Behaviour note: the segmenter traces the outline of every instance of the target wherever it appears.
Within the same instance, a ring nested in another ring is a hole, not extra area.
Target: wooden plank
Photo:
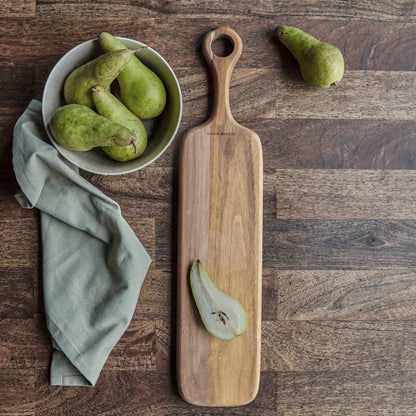
[[[39,264],[40,235],[39,230],[40,225],[36,217],[28,218],[17,218],[19,217],[0,221],[0,227],[2,230],[0,241],[0,265],[3,267],[28,267],[36,270]]]
[[[124,175],[119,175],[118,177],[86,173],[82,175],[95,186],[113,198],[123,197],[132,199],[132,203],[137,201],[138,197],[141,198],[153,199],[151,201],[168,199],[172,197],[173,175],[173,167],[155,167],[151,165],[143,169]]]
[[[5,221],[3,222],[26,220],[33,223],[32,227],[36,227],[37,225],[39,214],[36,209],[28,209],[22,208],[15,197],[16,194],[19,190],[19,186],[15,178],[12,166],[11,153],[10,155],[10,159],[6,162],[10,164],[10,170],[4,170],[0,169],[0,203],[2,207],[0,211],[0,221]],[[9,156],[7,150],[5,155]],[[11,146],[10,141],[9,144]],[[1,162],[1,155],[0,160]]]
[[[170,372],[175,373],[175,363],[174,354],[176,350],[176,323],[171,320],[167,319],[162,320],[158,319],[156,322],[156,370],[163,372]],[[175,304],[176,307],[176,301]]]
[[[47,368],[49,364],[51,351],[51,342],[49,334],[43,323],[33,319],[2,319],[0,322],[0,368],[20,369],[37,368]]]
[[[43,278],[42,271],[40,268],[35,275],[34,280],[34,288],[33,292],[35,317],[39,319],[39,317],[41,317],[40,319],[45,320],[44,315],[44,307],[43,284]]]
[[[106,371],[111,370],[126,371],[130,370],[143,371],[152,371],[156,370],[156,334],[154,321],[145,321],[134,317],[129,326],[121,338],[112,351],[106,362],[104,367]]]
[[[220,17],[230,15],[253,15],[251,16],[262,15],[269,16],[274,10],[274,5],[272,0],[262,0],[254,3],[248,0],[243,0],[237,3],[231,0],[213,2],[208,0],[199,1],[197,5],[193,0],[185,0],[178,2],[166,2],[161,0],[141,1],[132,3],[130,0],[118,0],[117,7],[112,7],[107,0],[78,0],[72,1],[69,5],[63,0],[38,0],[37,14],[42,16],[65,15],[87,17],[99,17],[103,16],[128,17],[135,15],[141,16],[145,15],[161,17],[167,15],[171,16],[174,15],[185,16],[189,16],[193,15],[200,16],[214,15]]]
[[[18,17],[26,17],[35,16],[36,10],[36,0],[2,0],[0,3],[0,16],[3,17],[15,18]]]
[[[343,2],[339,0],[333,2],[329,1],[322,3],[316,1],[307,3],[297,0],[293,2],[288,0],[282,1],[264,0],[254,3],[248,0],[241,1],[236,3],[231,0],[213,2],[208,0],[200,1],[197,6],[192,0],[165,3],[161,0],[155,0],[144,2],[137,2],[133,4],[126,0],[119,0],[116,8],[109,6],[106,0],[95,0],[91,2],[84,0],[72,1],[69,5],[65,4],[65,0],[37,0],[37,15],[44,16],[67,15],[85,17],[119,16],[128,17],[135,15],[142,15],[161,18],[165,15],[171,15],[176,19],[183,16],[202,17],[212,16],[216,18],[248,16],[252,17],[261,16],[268,17],[277,16],[281,19],[299,18],[317,20],[324,18],[331,20],[353,19],[357,20],[397,22],[406,21],[415,21],[415,13],[412,5],[398,3],[366,1],[359,4]]]
[[[254,16],[259,15],[269,16],[274,10],[274,6],[273,1],[267,0],[262,0],[255,2],[248,0],[243,0],[237,3],[232,0],[218,1],[213,2],[208,0],[203,0],[197,4],[192,0],[184,0],[180,2],[174,2],[169,6],[173,9],[167,9],[167,11],[184,15],[198,15],[204,17],[208,15],[216,15],[220,17],[232,14],[233,16],[246,15]]]
[[[265,174],[263,177],[263,187],[264,191],[263,200],[263,214],[265,218],[269,219],[273,218],[276,219],[276,201],[275,184],[273,180],[269,180],[272,176]]]
[[[156,8],[157,2],[152,1],[142,2],[137,2],[133,3],[128,0],[117,0],[117,7],[105,0],[96,0],[92,1],[86,0],[74,0],[69,3],[64,0],[37,0],[36,15],[40,17],[47,17],[62,16],[86,18],[94,19],[103,17],[126,18],[137,15],[142,16],[151,17],[153,12],[157,12]]]
[[[36,395],[34,388],[34,384],[35,378],[34,373],[34,369],[29,368],[25,369],[13,369],[0,367],[0,390],[1,394],[0,407],[0,412],[2,415],[13,416],[35,416],[35,412],[34,399]]]
[[[7,318],[18,318],[22,319],[34,317],[34,298],[33,294],[34,290],[34,279],[36,271],[32,268],[28,267],[0,267],[0,274],[2,282],[0,286],[0,298],[2,301],[0,304],[0,319]]]
[[[414,234],[416,220],[374,220],[370,219],[362,220],[281,220],[265,217],[265,229],[269,231],[264,235],[264,267],[278,269],[360,269],[367,270],[379,267],[416,267],[416,245]]]
[[[344,371],[350,370],[375,371],[416,370],[416,323],[412,321],[339,321],[316,320],[318,321],[269,321],[263,323],[262,342],[262,370],[275,371]]]
[[[272,70],[250,69],[241,68],[235,70],[235,82],[231,86],[230,98],[231,106],[235,120],[244,125],[249,119],[255,119],[274,118],[276,113],[272,103],[275,99],[276,92],[273,86],[273,77],[275,74]]]
[[[410,415],[414,414],[414,399],[416,392],[416,371],[372,371],[368,372],[360,371],[344,371],[334,372],[278,372],[277,403],[277,416],[331,416],[335,415],[342,416],[377,416]]]
[[[262,139],[265,172],[271,173],[278,169],[373,169],[416,169],[415,145],[416,141],[416,121],[412,120],[402,121],[373,120],[311,119],[291,119],[285,120],[277,119],[249,121],[246,126],[256,131]]]
[[[0,134],[3,139],[0,144],[0,159],[2,163],[2,169],[5,172],[0,175],[0,180],[5,182],[6,176],[8,173],[9,190],[13,185],[14,174],[12,175],[11,163],[12,151],[12,144],[13,129],[16,122],[21,112],[17,111],[12,115],[0,115]]]
[[[155,269],[150,269],[142,286],[142,287],[136,309],[135,316],[139,319],[168,319],[168,318],[172,312],[172,300],[174,287],[174,283],[172,280],[172,274],[171,270]]]
[[[177,223],[173,221],[173,214],[168,212],[165,218],[158,218],[154,221],[156,222],[155,239],[157,242],[155,249],[155,255],[154,266],[159,269],[165,269],[172,270],[172,263],[177,257],[176,247],[171,243],[177,239],[177,230],[172,226]]]
[[[289,16],[301,17],[311,19],[322,19],[323,17],[333,19],[347,18],[359,20],[367,22],[372,20],[387,21],[405,21],[412,22],[416,21],[416,14],[413,2],[397,2],[383,1],[365,0],[358,3],[352,2],[345,2],[341,0],[330,1],[332,0],[322,1],[317,0],[306,2],[299,0],[283,0],[285,1],[275,0],[275,8],[274,13],[278,16],[284,17]]]
[[[329,119],[333,118],[344,119],[374,119],[397,120],[414,120],[416,116],[416,109],[413,103],[413,92],[416,87],[416,73],[412,71],[364,71],[360,70],[352,71],[347,69],[342,80],[335,88],[327,89],[321,89],[310,86],[303,81],[299,71],[287,73],[280,71],[276,74],[276,118],[304,118]]]
[[[277,318],[278,306],[277,300],[280,289],[278,291],[278,275],[276,271],[272,269],[263,269],[262,284],[262,320],[274,320]]]
[[[43,83],[53,66],[67,51],[83,42],[97,37],[97,32],[105,30],[118,36],[124,36],[138,40],[153,47],[154,43],[154,19],[148,18],[138,18],[134,17],[133,22],[123,18],[114,18],[110,17],[93,19],[89,18],[55,16],[53,19],[46,17],[7,19],[0,16],[0,49],[4,63],[1,64],[12,69],[18,67],[27,68],[28,66],[37,68],[36,75],[38,84]],[[27,81],[23,77],[20,81]],[[31,74],[33,78],[33,68]]]
[[[278,295],[277,317],[281,320],[346,320],[351,321],[360,320],[414,320],[416,316],[416,274],[414,269],[384,268],[378,268],[374,270],[324,270],[282,270],[277,273],[279,290]]]
[[[416,191],[414,185],[416,181],[416,171],[356,170],[319,170],[315,169],[295,170],[284,170],[277,170],[269,180],[275,183],[276,195],[276,217],[282,219],[412,219],[416,218]]]
[[[7,85],[0,97],[0,110],[3,116],[7,115],[11,116],[20,115],[32,99],[34,94],[34,69],[33,64],[26,64],[28,65],[14,67],[4,66],[0,66],[0,81],[3,85]],[[17,116],[15,120],[17,121]]]

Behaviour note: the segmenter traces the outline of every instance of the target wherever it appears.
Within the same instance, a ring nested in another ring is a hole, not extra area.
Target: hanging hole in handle
[[[229,65],[233,66],[240,56],[242,49],[242,43],[238,34],[228,27],[220,27],[206,34],[203,40],[202,51],[206,59],[209,63],[221,65]],[[216,53],[226,56],[220,56],[215,54],[212,45],[217,40],[225,39],[224,43],[217,45],[220,48],[216,50]],[[226,46],[231,43],[232,47]]]
[[[230,56],[234,49],[234,44],[233,39],[226,35],[221,35],[214,39],[214,40],[211,45],[211,48],[214,54],[215,55],[219,57],[225,57]]]

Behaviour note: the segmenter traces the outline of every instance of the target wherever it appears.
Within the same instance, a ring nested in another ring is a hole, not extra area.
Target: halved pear
[[[247,325],[246,311],[237,299],[219,289],[210,278],[207,272],[200,261],[196,260],[192,265],[190,275],[190,281],[192,293],[203,323],[207,330],[214,336],[222,340],[231,340],[237,336],[242,334],[246,331]]]

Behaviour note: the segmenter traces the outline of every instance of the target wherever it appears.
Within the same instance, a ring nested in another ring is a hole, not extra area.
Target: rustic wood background
[[[2,0],[0,4],[0,133],[0,228],[0,415],[330,415],[416,415],[416,6],[413,0],[318,1],[284,0],[241,1]],[[59,58],[72,47],[103,30],[139,40],[158,50],[174,68],[184,93],[183,123],[171,148],[151,166],[132,174],[115,177],[81,174],[121,205],[122,212],[154,260],[143,287],[134,320],[108,360],[95,388],[49,387],[50,341],[45,325],[42,298],[41,259],[38,211],[20,209],[13,196],[17,189],[11,162],[12,129],[17,119],[32,98],[40,99],[47,75]],[[177,206],[177,169],[179,144],[184,132],[207,119],[211,102],[210,77],[200,52],[200,40],[207,31],[221,25],[229,25],[241,35],[245,49],[232,77],[231,108],[237,121],[260,134],[264,152],[264,224],[262,368],[259,396],[250,404],[241,408],[213,409],[190,406],[179,397],[175,383],[175,330]],[[347,64],[344,79],[334,90],[320,90],[304,85],[293,57],[272,36],[279,24],[295,25],[340,48]]]

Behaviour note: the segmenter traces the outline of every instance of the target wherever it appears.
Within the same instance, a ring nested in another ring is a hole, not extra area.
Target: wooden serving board
[[[178,301],[177,344],[177,375],[180,394],[189,403],[208,406],[238,406],[252,401],[257,394],[260,374],[261,319],[262,211],[262,191],[263,175],[261,142],[256,133],[240,125],[234,120],[229,107],[229,87],[232,70],[242,51],[241,38],[229,28],[223,27],[208,33],[204,38],[202,49],[213,73],[214,99],[212,115],[207,122],[189,131],[182,140],[180,152],[179,183]],[[189,277],[190,265],[199,258],[212,279],[219,288],[238,299],[247,310],[247,332],[229,341],[222,341],[210,335],[203,325],[190,290]],[[230,39],[234,48],[231,54],[225,57],[220,57],[214,54],[211,47],[213,40],[223,37]]]

